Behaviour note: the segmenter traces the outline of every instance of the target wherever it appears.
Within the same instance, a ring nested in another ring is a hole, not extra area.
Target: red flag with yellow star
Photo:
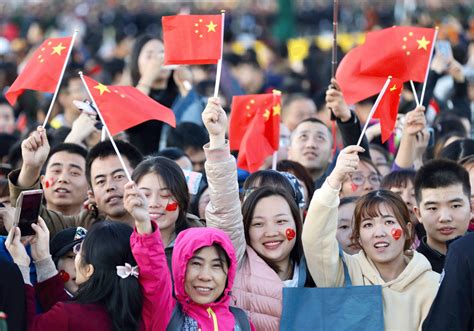
[[[162,19],[164,50],[164,65],[193,64],[216,64],[221,57],[222,51],[222,15],[178,15],[176,16],[164,16]]]
[[[267,138],[265,133],[266,127],[265,113],[265,109],[260,108],[252,119],[249,126],[243,135],[238,156],[237,163],[238,167],[251,173],[258,171],[263,164],[268,156],[272,155],[275,150],[270,142]]]
[[[172,110],[162,105],[132,86],[106,86],[86,76],[83,76],[89,90],[112,136],[134,126],[149,120],[156,120],[164,122],[173,127],[176,126],[175,116]]]
[[[229,141],[231,150],[239,150],[241,145],[244,134],[248,131],[251,123],[257,113],[261,113],[260,120],[264,124],[265,128],[264,133],[274,150],[278,150],[279,137],[280,109],[281,111],[280,101],[281,97],[277,94],[269,93],[271,94],[258,94],[252,95],[234,96],[232,100],[232,105],[229,126]]]
[[[394,129],[397,118],[399,105],[403,86],[403,80],[396,78],[392,78],[389,86],[385,92],[372,118],[380,119],[381,131],[382,143],[389,139]]]
[[[424,82],[432,48],[434,44],[435,29],[405,26],[394,26],[394,27],[367,33],[365,44],[362,47],[360,71],[362,74],[386,77],[390,75],[397,77],[405,81],[413,80],[419,82]]]
[[[13,106],[16,102],[19,96],[27,89],[45,92],[54,93],[59,82],[62,70],[68,57],[69,48],[71,47],[72,37],[66,37],[64,38],[49,38],[44,41],[32,55],[28,62],[16,79],[12,85],[5,94],[7,101]]]

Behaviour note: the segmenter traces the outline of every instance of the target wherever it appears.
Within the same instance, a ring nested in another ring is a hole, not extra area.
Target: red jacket
[[[100,304],[81,304],[70,301],[64,289],[64,284],[58,275],[36,285],[36,294],[45,312],[41,314],[36,314],[35,307],[35,289],[30,285],[26,285],[28,330],[65,331],[63,330],[78,331],[104,331],[113,330],[113,324],[105,307]],[[171,314],[172,306],[171,277],[164,277],[157,280],[156,274],[169,273],[163,248],[159,249],[153,246],[161,244],[159,230],[149,235],[139,235],[135,230],[130,239],[131,248],[140,270],[138,279],[143,293],[142,319],[139,330],[165,330]],[[156,223],[153,228],[157,228]]]

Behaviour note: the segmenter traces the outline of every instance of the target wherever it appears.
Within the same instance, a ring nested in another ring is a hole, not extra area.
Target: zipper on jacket
[[[218,331],[218,325],[217,318],[215,313],[210,306],[207,310],[209,318],[211,318],[212,316],[213,322],[213,327],[214,331]]]

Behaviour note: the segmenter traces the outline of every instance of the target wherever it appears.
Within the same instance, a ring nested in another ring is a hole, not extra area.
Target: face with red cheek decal
[[[296,234],[295,230],[291,228],[289,228],[285,231],[286,235],[286,236],[288,240],[289,241],[293,240],[295,238]]]
[[[391,234],[392,236],[395,240],[399,240],[401,238],[402,234],[402,229],[398,228],[394,228],[391,230]]]

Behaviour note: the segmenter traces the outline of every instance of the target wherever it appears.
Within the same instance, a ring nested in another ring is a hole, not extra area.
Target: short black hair
[[[61,143],[52,148],[45,163],[45,168],[46,168],[49,162],[49,161],[53,155],[59,152],[66,152],[72,154],[76,154],[80,156],[85,160],[87,159],[87,155],[88,153],[86,149],[79,145],[71,143]]]
[[[458,184],[462,184],[463,192],[467,197],[470,202],[471,190],[469,177],[469,173],[460,165],[452,161],[444,159],[436,159],[428,162],[417,171],[414,184],[415,190],[415,196],[418,204],[420,204],[422,196],[422,189],[430,189],[442,188]]]
[[[209,137],[207,132],[205,128],[195,123],[189,122],[183,122],[176,126],[176,128],[171,130],[168,136],[167,141],[167,147],[175,147],[179,148],[184,151],[188,148],[194,148],[192,149],[202,150],[204,145],[209,141]]]
[[[380,189],[390,190],[390,188],[397,187],[395,188],[406,187],[409,182],[414,183],[416,172],[415,170],[407,169],[397,171],[393,171],[383,177],[380,187]]]
[[[474,154],[474,141],[471,139],[461,139],[453,142],[443,148],[440,153],[440,158],[448,159],[456,162],[466,157]]]
[[[110,156],[115,156],[116,154],[115,150],[112,145],[110,141],[104,141],[95,145],[89,152],[87,156],[86,163],[86,178],[91,186],[91,166],[94,160],[98,158],[104,158]],[[134,168],[140,163],[143,158],[142,154],[132,144],[122,141],[118,140],[114,142],[122,156],[126,158],[129,162],[131,167]]]

